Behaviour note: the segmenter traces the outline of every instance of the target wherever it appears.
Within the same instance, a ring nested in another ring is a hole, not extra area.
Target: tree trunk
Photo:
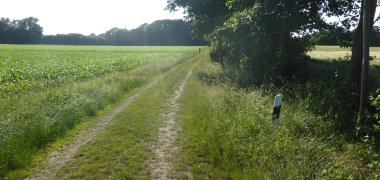
[[[294,52],[293,41],[291,37],[290,25],[289,23],[290,19],[289,14],[291,10],[290,10],[294,3],[290,0],[283,0],[283,6],[282,13],[283,13],[281,21],[281,25],[279,31],[279,46],[278,44],[280,53],[280,57],[279,57],[281,62],[280,73],[281,77],[287,79],[285,80],[289,80],[296,71],[297,69],[295,68],[296,64],[295,60],[296,60],[295,54]]]
[[[351,64],[348,73],[347,77],[347,81],[352,84],[359,88],[361,83],[361,71],[362,67],[363,49],[363,34],[362,36],[363,30],[363,8],[361,8],[360,17],[360,19],[358,25],[356,29],[352,50]],[[369,21],[369,34],[371,34],[370,32],[372,31],[373,27],[376,8],[377,2],[377,0],[368,0],[369,2],[370,10]],[[363,7],[363,2],[362,5]]]

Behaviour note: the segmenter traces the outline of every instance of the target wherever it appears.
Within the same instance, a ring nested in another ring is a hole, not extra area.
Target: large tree
[[[167,0],[168,4],[167,9],[174,11],[180,7],[185,9],[185,13],[187,14],[187,18],[192,20],[192,25],[195,29],[198,36],[202,36],[210,33],[214,31],[215,27],[223,25],[225,21],[233,12],[227,8],[226,4],[226,0]],[[250,1],[246,0],[244,1]]]
[[[295,75],[297,70],[296,66],[300,66],[306,57],[306,53],[311,46],[309,39],[312,31],[318,27],[324,25],[324,21],[321,18],[322,14],[321,10],[325,5],[325,1],[317,0],[306,1],[302,0],[211,0],[204,1],[190,0],[169,0],[168,8],[183,7],[188,14],[188,18],[208,25],[207,31],[203,31],[207,34],[212,46],[212,58],[216,61],[220,62],[226,68],[243,75],[242,77],[247,78],[251,81],[259,83],[265,80],[281,81]]]

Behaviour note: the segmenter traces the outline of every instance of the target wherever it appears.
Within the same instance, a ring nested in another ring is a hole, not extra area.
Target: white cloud
[[[172,13],[165,10],[167,0],[32,0],[2,0],[0,8],[0,17],[8,17],[12,19],[20,19],[32,16],[37,18],[40,20],[40,24],[44,29],[44,34],[71,33],[78,33],[87,34],[94,33],[98,34],[106,31],[113,27],[125,28],[130,29],[135,28],[144,23],[149,23],[159,19],[181,19],[183,16],[183,11]]]

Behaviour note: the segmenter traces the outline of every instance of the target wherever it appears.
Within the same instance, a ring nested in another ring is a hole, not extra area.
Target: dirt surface
[[[180,108],[178,100],[182,95],[184,90],[185,83],[192,73],[192,69],[197,65],[195,63],[190,70],[187,75],[173,95],[168,100],[166,106],[166,110],[163,114],[165,121],[163,127],[159,128],[158,136],[158,140],[152,147],[154,155],[150,164],[151,179],[170,179],[169,174],[171,170],[172,166],[173,158],[175,158],[180,148],[179,144],[176,142],[177,134],[181,131],[181,127],[176,121],[177,114]],[[187,179],[193,179],[191,173],[186,172]]]
[[[74,160],[74,156],[77,151],[83,146],[94,140],[97,135],[102,131],[107,124],[109,124],[114,117],[123,110],[132,102],[149,88],[156,83],[156,80],[142,89],[132,96],[126,99],[123,103],[119,105],[114,109],[99,119],[97,121],[95,124],[87,128],[79,133],[70,144],[68,144],[59,149],[48,154],[46,159],[43,164],[36,168],[33,174],[25,179],[54,179],[57,173],[65,164]]]

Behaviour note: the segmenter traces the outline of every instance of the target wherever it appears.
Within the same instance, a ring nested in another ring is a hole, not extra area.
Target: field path
[[[156,83],[156,80],[143,88],[131,97],[127,98],[124,102],[102,117],[93,125],[80,132],[74,139],[71,143],[66,145],[59,149],[48,154],[47,158],[40,167],[37,167],[36,171],[30,176],[25,179],[53,179],[58,171],[67,163],[74,160],[74,156],[77,151],[83,146],[94,140],[97,135],[102,131],[107,124],[109,124],[114,117],[123,110],[138,97],[142,94],[148,89]]]
[[[196,62],[189,71],[185,78],[180,85],[173,95],[168,100],[166,107],[166,111],[162,114],[165,120],[163,127],[159,128],[158,136],[158,140],[152,147],[154,154],[149,167],[150,169],[152,179],[170,179],[170,177],[168,176],[171,169],[173,159],[178,152],[180,147],[176,141],[177,135],[181,130],[180,125],[176,121],[177,114],[180,107],[178,101],[181,96],[182,96],[187,79],[191,76],[193,68],[198,64]],[[186,171],[186,176],[190,179],[192,179],[192,174]]]

